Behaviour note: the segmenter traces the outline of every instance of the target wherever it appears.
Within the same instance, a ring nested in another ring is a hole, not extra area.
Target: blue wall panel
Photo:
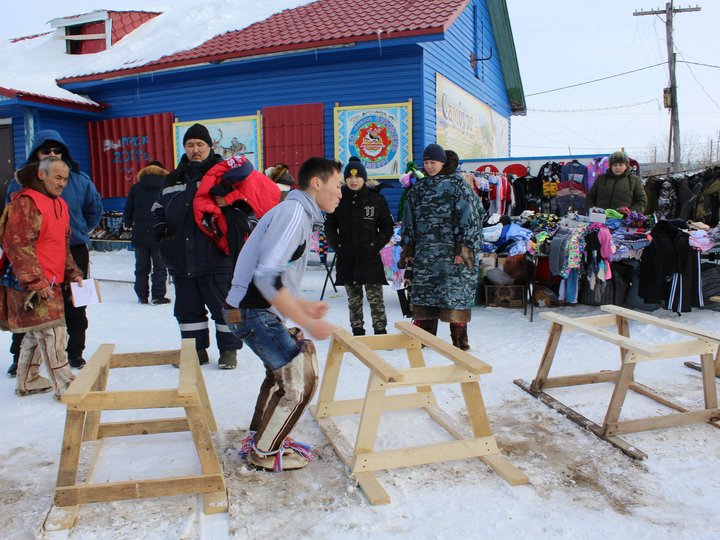
[[[455,21],[445,34],[445,40],[421,44],[424,50],[424,65],[423,80],[425,97],[423,133],[424,145],[435,141],[436,111],[436,72],[441,74],[488,105],[501,115],[509,117],[511,112],[500,61],[485,0],[473,0]],[[471,66],[469,59],[471,53],[476,52],[477,56],[489,56],[491,47],[494,52],[490,60],[478,63],[477,70]],[[474,38],[477,31],[477,46]]]

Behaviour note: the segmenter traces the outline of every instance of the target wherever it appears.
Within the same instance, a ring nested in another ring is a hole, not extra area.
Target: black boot
[[[18,367],[18,363],[17,359],[14,359],[12,363],[7,372],[7,375],[12,378],[16,377]]]
[[[467,327],[467,323],[450,323],[450,332],[453,345],[461,350],[466,351],[470,349],[468,340]]]
[[[352,327],[352,332],[354,336],[363,336],[365,335],[365,331],[363,327]]]

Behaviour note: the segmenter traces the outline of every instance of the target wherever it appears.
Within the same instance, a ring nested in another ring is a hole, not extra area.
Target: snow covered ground
[[[263,374],[262,365],[248,349],[240,352],[238,370],[217,370],[217,352],[211,348],[211,365],[202,368],[219,429],[217,439],[228,486],[230,513],[204,517],[199,496],[82,505],[76,526],[69,532],[42,533],[42,524],[52,500],[66,408],[49,394],[16,397],[13,379],[0,377],[0,403],[5,427],[0,448],[0,534],[4,539],[49,538],[91,539],[98,538],[321,538],[334,539],[415,538],[420,539],[475,538],[659,539],[664,538],[717,539],[720,526],[715,518],[720,487],[720,431],[706,424],[627,435],[623,437],[650,456],[643,462],[634,461],[529,396],[512,383],[515,378],[534,378],[550,324],[539,317],[531,324],[521,310],[477,307],[469,328],[472,353],[494,367],[480,382],[495,435],[511,462],[529,475],[530,485],[511,487],[478,459],[384,471],[377,475],[393,500],[389,506],[370,507],[309,413],[296,427],[295,438],[313,444],[320,457],[302,471],[272,474],[247,469],[237,455]],[[91,273],[102,282],[103,304],[90,307],[86,359],[103,343],[114,343],[116,352],[178,349],[179,337],[171,306],[137,305],[132,287],[133,257],[131,251],[91,252]],[[199,472],[199,463],[187,433],[111,439],[105,441],[93,477],[93,483]],[[690,408],[702,407],[701,374],[685,367],[679,359],[638,365],[636,378]],[[573,333],[562,338],[552,374],[617,368],[617,349]],[[446,440],[446,435],[419,412],[401,411],[382,417],[378,448],[388,448]],[[606,410],[611,388],[601,384],[549,392],[599,424]],[[178,370],[166,366],[111,371],[110,388],[166,388],[177,382]],[[368,369],[350,359],[344,365],[337,397],[361,397],[365,390]],[[622,419],[669,412],[655,402],[632,394],[627,400]],[[465,420],[460,388],[436,388],[439,403],[459,421]],[[680,318],[680,322],[708,330],[718,329],[720,313],[697,310]],[[332,322],[349,329],[345,293],[326,294]],[[309,267],[304,286],[306,297],[318,299],[325,275],[322,267]],[[632,325],[630,334],[648,343],[677,340],[661,330]],[[395,292],[385,289],[389,322],[402,320]],[[556,310],[572,317],[596,313],[597,308],[578,306]],[[380,351],[383,358],[398,366],[406,366],[404,353]],[[107,421],[138,417],[142,412],[119,412],[102,416]],[[342,428],[353,438],[357,418],[341,418]],[[318,358],[323,368],[328,342],[318,342]],[[0,350],[8,351],[11,334],[0,332]],[[441,324],[439,335],[449,341],[448,325]],[[659,316],[676,321],[675,315],[662,311]],[[425,352],[429,364],[437,360],[433,353]],[[2,370],[10,363],[6,352]]]

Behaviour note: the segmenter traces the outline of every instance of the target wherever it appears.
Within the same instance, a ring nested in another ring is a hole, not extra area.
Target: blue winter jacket
[[[70,242],[72,246],[89,243],[88,231],[96,227],[102,218],[103,210],[101,198],[89,176],[80,171],[79,164],[73,159],[67,146],[61,135],[56,130],[42,130],[36,133],[35,140],[25,164],[37,162],[37,152],[47,140],[56,142],[63,150],[62,156],[63,160],[70,168],[68,183],[61,195],[68,205],[70,216],[70,224],[72,232]],[[11,194],[22,188],[14,179],[7,190],[6,202],[10,202]]]

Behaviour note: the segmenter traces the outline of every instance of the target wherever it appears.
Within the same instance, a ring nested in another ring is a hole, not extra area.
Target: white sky
[[[554,0],[550,3],[525,0],[507,0],[524,89],[527,95],[667,62],[664,22],[657,16],[633,17],[633,11],[662,8],[665,4],[611,0],[580,2],[576,0]],[[665,157],[669,117],[662,105],[662,90],[668,83],[667,64],[651,69],[567,90],[527,97],[528,116],[512,118],[512,155],[520,156],[608,152],[621,147],[642,160],[650,156],[656,146],[659,160]],[[680,125],[684,146],[697,152],[709,150],[710,138],[716,150],[720,132],[720,69],[678,63],[677,72],[679,95]],[[101,9],[164,11],[180,3],[160,0],[74,0],[68,3],[41,0],[13,3],[13,9],[4,11],[0,28],[0,39],[48,31],[50,19]],[[676,14],[674,39],[678,59],[720,66],[714,43],[720,19],[720,2],[707,0],[701,3],[702,12]],[[234,11],[230,6],[217,15],[226,18]],[[193,4],[188,14],[208,6]],[[272,4],[292,6],[302,2],[277,2]],[[229,0],[216,5],[233,4]],[[688,6],[676,2],[676,7]],[[557,110],[577,112],[548,112]]]

